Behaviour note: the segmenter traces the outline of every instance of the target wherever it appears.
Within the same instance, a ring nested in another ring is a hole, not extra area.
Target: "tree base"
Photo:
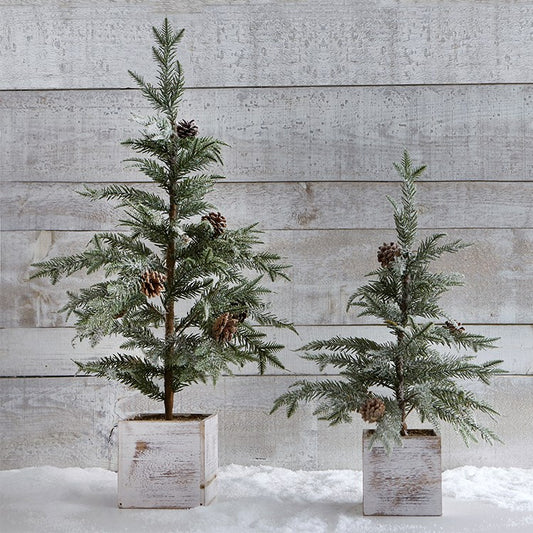
[[[190,508],[211,503],[216,498],[217,490],[218,450],[218,415],[184,415],[180,414],[170,421],[164,420],[162,415],[144,415],[133,420],[119,421],[118,508],[171,508],[175,509]]]
[[[389,455],[381,444],[376,444],[370,449],[370,441],[374,430],[365,430],[363,436],[363,515],[433,516],[442,516],[441,438],[432,430],[410,430],[408,436],[402,438],[403,446],[394,447]]]

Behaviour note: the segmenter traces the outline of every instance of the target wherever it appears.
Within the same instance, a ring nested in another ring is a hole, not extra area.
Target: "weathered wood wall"
[[[149,26],[159,25],[165,15],[186,31],[181,51],[189,89],[183,107],[183,117],[196,119],[202,131],[230,143],[224,154],[226,181],[217,191],[216,202],[235,225],[261,220],[267,246],[284,254],[293,265],[292,281],[274,295],[276,310],[297,324],[301,337],[281,335],[288,347],[283,356],[290,371],[256,377],[251,367],[212,386],[193,386],[178,399],[182,411],[219,411],[221,462],[264,463],[300,468],[361,467],[361,422],[332,428],[312,417],[307,405],[288,422],[282,413],[267,416],[272,402],[297,376],[316,376],[316,369],[290,351],[306,341],[345,332],[380,337],[385,334],[377,324],[344,312],[346,299],[374,264],[377,245],[392,237],[390,208],[383,195],[397,193],[397,180],[390,166],[405,148],[430,168],[420,188],[421,225],[425,231],[444,230],[478,244],[440,265],[466,274],[467,286],[445,298],[449,311],[470,329],[501,337],[499,349],[481,357],[502,357],[510,374],[496,380],[492,389],[475,385],[479,394],[493,402],[503,414],[497,426],[507,446],[465,448],[451,432],[443,430],[443,467],[463,464],[533,466],[533,421],[527,414],[533,407],[533,159],[531,148],[533,137],[533,6],[530,1],[470,0],[268,0],[111,1],[9,0],[0,6],[0,176],[2,184],[0,358],[0,469],[42,464],[115,467],[117,438],[112,430],[118,419],[151,406],[134,392],[94,378],[74,377],[72,358],[85,359],[115,348],[110,340],[97,349],[69,345],[73,331],[55,311],[63,304],[65,289],[79,287],[87,281],[81,274],[56,288],[41,280],[28,282],[31,262],[81,248],[95,230],[112,228],[117,215],[108,205],[86,204],[73,193],[82,183],[137,182],[144,178],[120,163],[129,153],[118,143],[136,130],[129,114],[148,110],[127,75],[127,69],[151,73]]]

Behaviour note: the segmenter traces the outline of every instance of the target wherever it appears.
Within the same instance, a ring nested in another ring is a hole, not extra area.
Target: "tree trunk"
[[[172,420],[173,416],[174,393],[173,386],[173,371],[171,366],[171,362],[173,357],[173,350],[170,346],[165,362],[164,381],[164,394],[165,416],[165,420]],[[166,257],[166,266],[167,288],[172,288],[173,284],[176,256],[175,258],[175,244],[173,234],[171,230],[171,238],[167,248]],[[166,302],[165,333],[165,339],[167,340],[174,335],[174,302],[172,298],[168,298]],[[169,223],[171,228],[176,217],[176,206],[174,197],[171,193],[170,198]]]
[[[408,435],[407,430],[406,419],[407,415],[406,410],[404,376],[404,365],[403,356],[399,348],[398,350],[398,355],[395,362],[395,367],[397,380],[396,395],[397,402],[401,412],[401,416],[402,428],[400,434],[404,436]],[[409,281],[409,275],[406,271],[402,278],[402,299],[400,303],[400,308],[402,315],[402,327],[406,327],[408,320]],[[398,345],[399,345],[404,335],[400,332],[398,334]]]
[[[164,388],[165,396],[164,400],[165,412],[165,420],[172,420],[173,416],[174,392],[172,386],[172,382],[173,374],[171,368],[167,367],[164,374]]]

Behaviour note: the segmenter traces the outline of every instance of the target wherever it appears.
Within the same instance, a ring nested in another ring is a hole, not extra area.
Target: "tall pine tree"
[[[267,340],[264,326],[293,329],[292,324],[278,319],[262,299],[271,291],[262,284],[263,277],[288,279],[278,254],[255,250],[261,242],[256,225],[235,229],[227,227],[225,218],[205,197],[222,177],[205,172],[212,163],[221,163],[221,142],[209,137],[200,137],[195,122],[180,119],[178,112],[184,89],[184,77],[177,56],[177,46],[185,31],[174,31],[166,18],[161,29],[153,28],[156,45],[152,49],[157,68],[157,84],[152,84],[134,72],[129,72],[155,111],[153,116],[138,119],[143,127],[139,137],[125,141],[140,156],[128,160],[151,180],[153,187],[112,185],[99,189],[87,189],[81,193],[90,200],[117,201],[124,214],[120,222],[125,231],[97,233],[82,252],[73,255],[54,258],[34,265],[37,269],[32,277],[49,277],[53,283],[80,270],[104,272],[104,280],[76,292],[68,292],[68,303],[60,310],[76,318],[77,338],[89,340],[94,347],[105,336],[120,336],[123,340],[120,352],[77,364],[81,373],[114,379],[140,391],[148,397],[165,402],[165,419],[172,419],[174,395],[190,384],[216,378],[236,364],[255,362],[262,374],[267,364],[283,367],[276,354],[284,346]]]
[[[286,405],[288,416],[292,415],[300,402],[318,401],[315,414],[333,424],[351,421],[353,412],[359,412],[365,421],[378,423],[372,440],[380,440],[388,450],[408,434],[407,416],[415,410],[422,421],[428,421],[438,430],[441,421],[449,422],[466,441],[475,440],[477,435],[490,442],[498,437],[476,420],[475,413],[480,412],[493,416],[498,413],[457,381],[478,380],[488,384],[491,376],[502,373],[499,359],[476,365],[473,356],[463,354],[464,350],[475,351],[492,347],[497,339],[470,333],[442,310],[438,303],[440,296],[452,287],[462,285],[462,278],[455,274],[435,273],[430,270],[430,264],[444,254],[458,252],[467,245],[460,240],[444,242],[445,234],[434,234],[417,243],[418,216],[415,203],[416,182],[426,167],[414,168],[406,151],[400,164],[394,165],[402,180],[400,204],[389,198],[393,207],[397,241],[379,246],[378,257],[381,267],[369,273],[372,280],[357,290],[349,299],[347,309],[360,308],[359,316],[375,316],[388,328],[393,337],[390,341],[381,343],[367,338],[338,336],[330,339],[313,341],[300,349],[306,352],[303,357],[316,363],[322,372],[326,367],[339,369],[339,379],[301,380],[292,385],[289,391],[276,400],[272,411]]]

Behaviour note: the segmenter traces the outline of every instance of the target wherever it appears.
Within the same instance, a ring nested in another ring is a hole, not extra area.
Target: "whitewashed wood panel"
[[[95,348],[91,348],[88,342],[77,343],[74,347],[71,342],[75,332],[74,328],[0,328],[0,376],[73,376],[77,369],[73,361],[85,361],[118,352],[120,341],[114,338],[107,338]],[[279,355],[287,370],[268,367],[266,375],[309,374],[319,374],[316,365],[299,357],[298,348],[315,339],[327,339],[337,335],[366,337],[382,342],[391,339],[389,330],[385,326],[360,325],[317,326],[297,326],[298,335],[288,331],[264,328],[270,339],[283,344],[285,348]],[[468,331],[492,337],[500,337],[497,349],[484,351],[477,354],[477,360],[481,362],[493,359],[503,359],[505,369],[514,374],[533,374],[533,325],[466,325]],[[242,368],[238,367],[234,368],[234,375],[257,375],[257,365],[247,364]],[[339,369],[328,369],[327,373],[336,374]]]
[[[290,271],[291,282],[281,281],[271,286],[276,293],[270,296],[276,314],[300,325],[323,325],[361,323],[372,323],[369,319],[357,318],[356,309],[346,313],[346,303],[350,295],[366,281],[365,274],[377,266],[376,252],[379,245],[394,238],[393,230],[299,231],[268,231],[264,236],[266,247],[282,255],[292,267]],[[463,323],[500,324],[533,324],[533,272],[529,258],[533,257],[533,230],[480,229],[448,231],[450,239],[459,237],[476,245],[443,259],[435,268],[465,274],[467,284],[461,288],[455,288],[443,297],[442,304],[455,319]],[[0,328],[64,326],[64,317],[56,312],[66,303],[66,291],[79,289],[99,280],[94,274],[89,278],[81,272],[54,286],[46,279],[28,281],[32,262],[76,252],[82,249],[91,237],[87,232],[1,232],[1,246],[2,290],[0,294]]]
[[[282,183],[264,183],[220,183],[210,198],[226,217],[230,228],[259,222],[261,229],[368,229],[393,227],[392,209],[385,196],[390,194],[395,198],[399,197],[398,183],[346,182],[305,182]],[[418,199],[420,228],[533,228],[533,181],[524,182],[420,182]],[[101,201],[90,203],[76,192],[83,188],[81,184],[37,183],[13,183],[3,185],[1,204],[3,215],[2,230],[115,230],[122,213],[109,202]],[[148,184],[147,189],[154,190],[155,186]]]
[[[203,132],[217,136],[232,145],[224,150],[226,183],[217,190],[217,203],[233,226],[261,220],[267,245],[286,256],[292,265],[293,283],[280,285],[273,301],[276,312],[300,324],[301,337],[275,333],[291,349],[310,339],[350,333],[381,336],[384,332],[345,312],[345,302],[375,263],[376,246],[392,238],[390,208],[383,194],[399,194],[391,164],[406,146],[416,160],[429,164],[428,182],[420,185],[421,224],[426,228],[466,228],[451,233],[479,244],[440,266],[466,273],[468,286],[451,292],[442,303],[456,319],[487,335],[502,335],[502,349],[484,353],[482,357],[503,357],[512,373],[530,373],[532,368],[533,226],[531,87],[533,80],[531,25],[533,10],[530,0],[433,1],[429,0],[314,1],[254,3],[249,1],[83,0],[76,2],[7,0],[0,8],[0,124],[2,202],[0,328],[0,375],[55,376],[72,373],[70,331],[56,311],[64,302],[65,291],[88,284],[82,275],[53,288],[44,280],[28,282],[29,263],[62,253],[72,253],[91,238],[88,231],[113,228],[117,217],[112,207],[90,204],[72,193],[84,182],[133,182],[140,178],[120,162],[130,154],[118,142],[136,131],[128,113],[147,111],[125,69],[152,72],[150,25],[159,25],[165,15],[187,30],[181,51],[189,89],[183,107],[184,118],[196,118]],[[137,412],[163,408],[120,386],[91,378],[0,378],[0,469],[47,463],[62,466],[116,466],[116,421]],[[315,368],[287,350],[282,354],[292,374],[260,378],[248,376],[256,369],[245,367],[237,378],[222,378],[217,388],[194,386],[178,397],[179,410],[221,410],[221,461],[309,468],[360,468],[360,421],[332,429],[312,416],[308,405],[289,421],[281,414],[267,415],[273,400],[300,374],[315,374]],[[533,377],[500,377],[492,389],[478,389],[503,412],[498,428],[508,446],[466,448],[446,429],[443,436],[443,467],[450,468],[464,464],[530,467],[533,451],[527,446],[533,427],[523,413],[533,408]],[[92,352],[82,347],[82,360]]]
[[[528,147],[533,144],[533,134],[531,106],[533,87],[529,85],[482,85],[477,86],[315,87],[262,88],[225,90],[203,89],[188,91],[181,107],[181,117],[196,119],[202,133],[220,138],[231,145],[223,150],[225,166],[219,170],[231,181],[277,181],[350,180],[384,181],[396,178],[391,163],[399,159],[404,148],[409,149],[413,159],[428,164],[430,180],[532,180],[533,158]],[[131,113],[144,115],[152,112],[137,91],[0,91],[0,136],[3,152],[0,181],[129,181],[144,177],[122,162],[133,153],[119,143],[138,132],[138,124],[131,121]]]
[[[117,421],[139,412],[161,412],[162,407],[116,385],[94,378],[30,378],[12,379],[0,378],[0,434],[2,441],[0,452],[0,468],[4,469],[43,465],[116,468],[116,430],[110,434]],[[312,406],[307,405],[298,410],[294,417],[287,420],[283,411],[268,416],[273,400],[285,391],[298,376],[244,377],[222,378],[217,386],[192,386],[179,395],[176,412],[219,412],[220,464],[263,464],[307,469],[350,468],[361,469],[361,431],[365,426],[357,415],[353,423],[332,427],[311,415]],[[502,377],[495,380],[493,387],[474,386],[479,395],[491,402],[503,414],[493,426],[505,441],[505,445],[488,445],[484,443],[467,447],[447,427],[443,428],[443,469],[467,464],[478,466],[521,467],[530,468],[533,461],[533,448],[526,445],[533,431],[533,419],[523,415],[533,409],[533,377]],[[410,427],[418,425],[414,420]]]
[[[421,2],[384,0],[374,3],[358,0],[246,2],[220,1],[200,2],[137,1],[132,2],[104,0],[65,3],[60,0],[34,2],[30,5],[23,1],[12,0],[2,6],[2,44],[0,89],[127,87],[132,85],[126,73],[127,68],[144,72],[152,70],[150,52],[152,24],[159,26],[166,15],[176,26],[188,29],[180,54],[189,86],[226,86],[396,84],[501,82],[529,82],[533,81],[531,26],[533,8],[527,0],[504,2],[493,0],[458,2],[453,0],[437,3],[427,0]]]

